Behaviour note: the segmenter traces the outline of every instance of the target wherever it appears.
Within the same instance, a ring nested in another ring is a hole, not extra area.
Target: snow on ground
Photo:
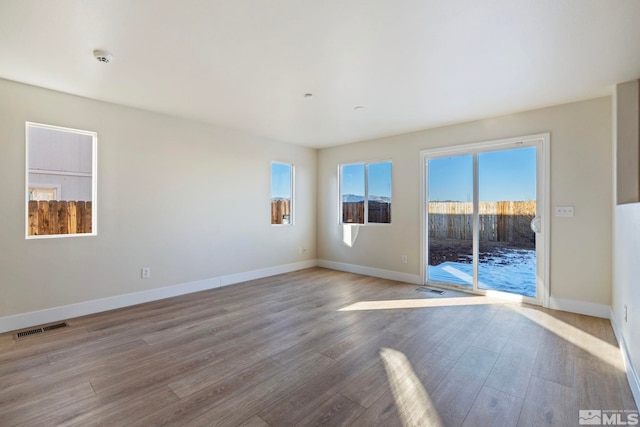
[[[535,297],[536,289],[536,261],[535,250],[515,249],[501,249],[498,253],[491,255],[480,261],[478,268],[479,288],[487,290],[495,290]],[[428,280],[468,286],[472,286],[473,282],[471,259],[467,262],[445,262],[438,265],[428,267]]]

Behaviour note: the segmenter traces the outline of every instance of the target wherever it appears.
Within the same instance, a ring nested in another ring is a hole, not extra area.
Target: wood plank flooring
[[[15,340],[8,334],[0,335],[0,426],[308,426],[503,426],[578,425],[578,409],[636,410],[610,321],[448,291],[442,296],[418,291],[416,285],[315,268],[80,318],[68,319],[69,327]]]

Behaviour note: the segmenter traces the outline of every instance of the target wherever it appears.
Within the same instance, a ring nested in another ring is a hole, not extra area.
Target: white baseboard
[[[317,260],[313,260],[305,261],[271,267],[223,276],[220,277],[221,286],[225,286],[233,284],[286,273],[313,267],[317,266]]]
[[[316,260],[310,260],[296,263],[288,264],[202,280],[110,297],[20,314],[0,318],[0,333],[31,327],[115,309],[177,296],[216,288],[246,281],[299,270],[316,266]]]
[[[421,285],[422,281],[421,277],[417,275],[389,270],[357,265],[325,260],[317,260],[317,266],[330,269],[365,275],[370,276]]]
[[[627,345],[621,330],[620,330],[613,310],[610,307],[610,319],[614,333],[618,342],[623,358],[625,370],[632,393],[637,406],[640,407],[640,379],[629,355]]]
[[[412,274],[364,266],[319,259],[316,266],[325,268],[348,272],[404,282],[421,285],[422,281],[421,276]],[[549,308],[597,317],[610,319],[610,307],[607,305],[588,302],[551,297]]]
[[[610,316],[610,307],[607,305],[600,304],[582,301],[557,298],[551,296],[550,299],[549,308],[564,311],[608,319]]]

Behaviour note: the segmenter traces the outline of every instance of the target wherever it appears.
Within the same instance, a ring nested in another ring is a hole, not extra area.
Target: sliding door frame
[[[549,279],[549,260],[551,211],[550,202],[550,133],[543,133],[518,137],[427,149],[420,152],[421,170],[421,189],[420,193],[421,219],[421,280],[422,284],[428,284],[427,261],[429,240],[428,235],[428,188],[427,184],[428,174],[427,163],[429,159],[448,156],[474,155],[473,200],[474,217],[473,254],[478,253],[479,239],[477,235],[479,217],[478,212],[478,154],[483,152],[496,151],[503,149],[531,146],[537,146],[540,151],[537,154],[537,179],[536,194],[537,203],[536,212],[540,218],[542,245],[536,244],[536,298],[532,298],[498,291],[478,289],[469,289],[465,287],[454,287],[458,289],[477,294],[495,296],[549,307],[550,292]],[[477,280],[477,262],[474,255],[473,267],[474,284]]]

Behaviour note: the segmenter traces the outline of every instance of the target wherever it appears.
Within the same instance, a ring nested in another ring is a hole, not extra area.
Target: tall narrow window
[[[294,168],[292,164],[276,162],[272,162],[271,167],[271,224],[280,225],[293,224],[293,174]]]
[[[26,155],[27,159],[26,188],[26,238],[90,235],[96,235],[96,191],[97,187],[96,172],[97,159],[96,154],[97,136],[95,132],[63,128],[26,122]]]
[[[391,223],[391,162],[381,162],[367,165],[367,217],[369,223]]]
[[[340,188],[341,220],[342,224],[391,224],[391,191],[392,185],[391,162],[386,162],[345,164],[340,166]]]
[[[342,223],[350,224],[352,223],[361,224],[365,223],[364,209],[365,191],[365,166],[363,162],[358,164],[345,165],[341,166],[341,185]]]

